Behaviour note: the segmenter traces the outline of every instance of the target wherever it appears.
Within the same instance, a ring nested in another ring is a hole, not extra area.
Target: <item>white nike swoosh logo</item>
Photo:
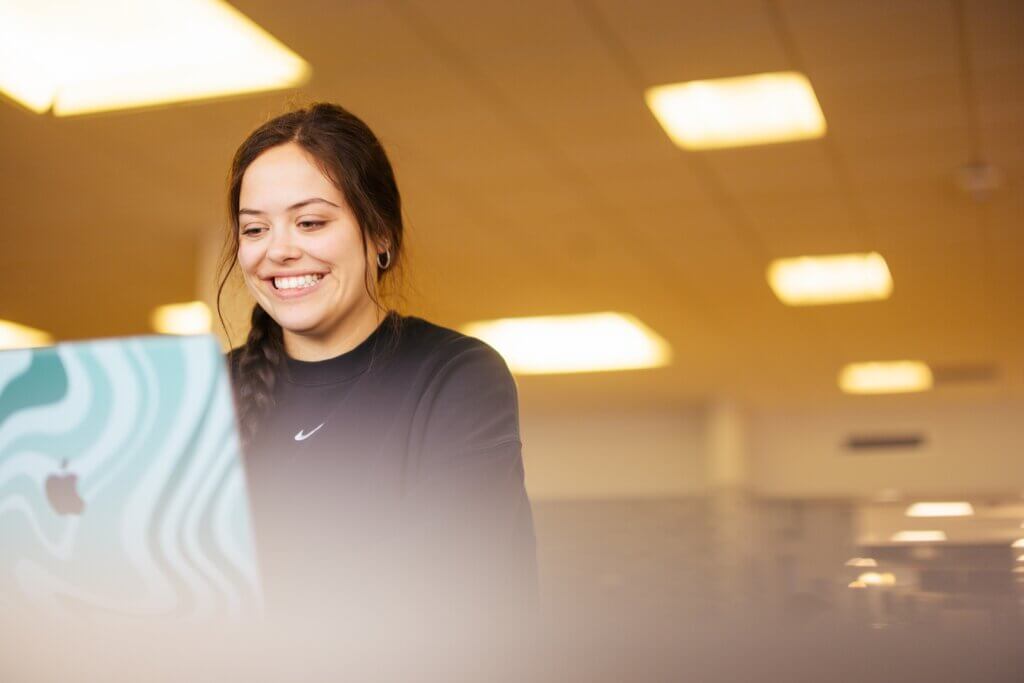
[[[302,433],[305,430],[301,430],[294,436],[294,440],[298,441],[302,441],[313,435],[315,433],[325,424],[323,422],[307,434]]]

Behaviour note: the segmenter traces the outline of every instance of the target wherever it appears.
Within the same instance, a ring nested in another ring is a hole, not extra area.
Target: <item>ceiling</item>
[[[618,310],[633,313],[667,338],[674,350],[674,364],[659,370],[520,379],[521,391],[539,402],[689,402],[711,395],[737,396],[753,402],[1000,400],[1024,395],[1024,191],[1024,4],[1013,0],[821,2],[817,0],[682,2],[608,0],[489,2],[474,0],[303,1],[237,0],[232,3],[312,64],[314,77],[302,90],[64,120],[35,114],[0,101],[0,192],[4,240],[0,316],[51,331],[60,339],[146,333],[148,311],[156,305],[196,298],[202,247],[224,231],[226,171],[234,149],[252,128],[296,102],[336,100],[368,121],[388,148],[405,198],[410,257],[405,310],[450,325],[490,317]],[[643,102],[643,89],[657,84],[783,70],[802,70],[813,83],[829,129],[821,140],[703,152],[685,152],[673,146]],[[885,302],[791,309],[776,301],[765,282],[765,267],[775,257],[871,250],[883,253],[894,276],[894,296]],[[843,362],[905,358],[941,365],[995,364],[995,381],[940,388],[926,396],[864,399],[840,396],[834,381]],[[982,203],[957,187],[957,168],[981,160],[1000,169],[1003,187]]]

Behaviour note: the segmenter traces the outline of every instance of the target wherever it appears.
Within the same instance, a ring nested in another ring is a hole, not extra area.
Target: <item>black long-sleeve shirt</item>
[[[439,619],[502,621],[531,612],[537,601],[536,553],[532,517],[524,485],[516,386],[502,358],[483,342],[417,318],[391,314],[363,344],[338,357],[313,363],[287,358],[275,384],[275,405],[256,430],[245,463],[259,560],[269,612],[356,626],[368,619],[387,619],[434,628]],[[237,383],[236,351],[228,357]]]

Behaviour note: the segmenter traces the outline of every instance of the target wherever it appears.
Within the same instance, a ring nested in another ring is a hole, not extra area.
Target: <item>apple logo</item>
[[[60,515],[80,515],[84,508],[84,502],[77,492],[77,475],[66,471],[68,460],[64,459],[61,466],[62,472],[49,475],[45,482],[46,495],[53,509]]]

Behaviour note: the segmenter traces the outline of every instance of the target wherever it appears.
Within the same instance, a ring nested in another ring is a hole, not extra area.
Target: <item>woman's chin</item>
[[[319,318],[315,319],[309,318],[289,316],[281,316],[283,318],[276,320],[284,332],[294,335],[305,336],[316,336],[318,325],[321,322]]]

